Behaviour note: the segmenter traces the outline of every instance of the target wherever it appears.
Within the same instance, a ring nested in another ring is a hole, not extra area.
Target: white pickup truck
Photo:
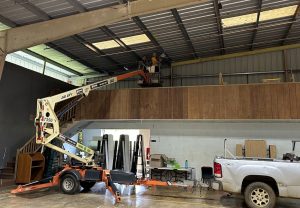
[[[239,194],[243,194],[247,205],[250,208],[271,208],[275,207],[277,197],[300,198],[300,163],[287,160],[259,159],[261,158],[243,158],[227,159],[223,157],[216,157],[214,163],[214,174],[216,179],[219,183],[222,190],[229,193]]]

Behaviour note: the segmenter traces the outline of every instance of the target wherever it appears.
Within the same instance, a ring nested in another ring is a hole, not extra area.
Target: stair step
[[[14,173],[0,173],[0,179],[14,179]]]
[[[14,169],[15,165],[15,162],[7,162],[7,167],[13,167]]]
[[[0,169],[0,173],[14,173],[14,167],[5,167]]]
[[[0,187],[3,187],[1,188],[5,187],[15,185],[15,180],[13,179],[0,179]]]

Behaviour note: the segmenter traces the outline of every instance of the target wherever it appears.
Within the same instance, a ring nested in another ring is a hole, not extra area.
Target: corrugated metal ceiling
[[[55,41],[51,44],[56,48],[69,54],[75,55],[71,58],[83,63],[87,63],[96,70],[104,70],[110,72],[123,71],[123,66],[133,68],[137,66],[138,57],[146,56],[150,57],[153,52],[160,53],[163,51],[169,56],[170,60],[175,61],[192,59],[196,56],[200,57],[204,57],[226,53],[230,53],[286,44],[296,43],[300,41],[300,19],[296,16],[287,17],[259,23],[257,28],[255,23],[237,26],[230,28],[222,28],[218,19],[220,19],[263,11],[281,7],[300,4],[300,0],[263,0],[260,9],[259,0],[209,0],[207,3],[178,9],[177,11],[188,36],[183,33],[182,28],[178,24],[178,20],[171,11],[167,11],[139,17],[139,24],[134,20],[128,20],[106,26],[113,36],[110,36],[102,30],[104,28],[99,28],[70,37]],[[121,0],[2,0],[0,6],[0,15],[18,25],[22,25],[46,20],[39,15],[39,12],[43,13],[50,18],[56,18],[82,12],[119,4]],[[136,35],[142,34],[147,31],[152,37],[151,42],[135,45],[115,48],[96,52],[86,47],[83,43],[92,43],[121,38]],[[223,34],[217,29],[220,25]],[[223,8],[217,8],[220,2]],[[83,42],[78,42],[78,37],[82,39]],[[224,42],[224,49],[221,43]]]

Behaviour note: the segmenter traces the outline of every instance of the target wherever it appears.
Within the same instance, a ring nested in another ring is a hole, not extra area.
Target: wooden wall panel
[[[162,88],[157,92],[159,92],[158,99],[160,101],[158,104],[158,106],[160,106],[159,116],[160,114],[161,119],[170,119],[172,116],[172,111],[168,109],[172,108],[172,102],[170,93],[170,89],[168,88]]]
[[[200,88],[198,92],[199,92],[198,96],[200,96],[201,100],[199,101],[201,104],[201,112],[200,116],[204,119],[214,119],[219,118],[220,114],[220,108],[219,97],[221,92],[217,89],[220,87],[214,86],[207,86],[209,87],[204,87]]]
[[[263,103],[261,103],[261,106],[264,106],[260,108],[260,117],[263,119],[273,119],[274,117],[273,113],[275,112],[273,110],[277,108],[273,107],[274,103],[272,102],[273,100],[273,96],[277,97],[275,96],[277,95],[273,93],[269,93],[272,91],[272,87],[271,85],[267,85],[262,88],[262,95],[264,98]]]
[[[107,91],[106,92],[101,95],[102,96],[97,96],[97,94],[92,94],[92,96],[90,98],[89,96],[87,97],[88,101],[86,102],[85,103],[85,112],[89,112],[89,119],[93,119],[93,115],[98,117],[100,116],[104,118],[110,118],[109,112],[110,107],[107,102],[107,100],[110,100],[110,96],[111,92]],[[92,105],[89,103],[93,103]]]
[[[183,95],[184,91],[183,89],[185,88],[175,88],[171,89],[172,109],[172,115],[171,119],[182,119],[184,118],[184,114],[183,109],[184,108],[183,101],[184,97]]]
[[[291,98],[292,103],[293,102],[296,102],[296,108],[297,114],[297,118],[300,118],[300,110],[299,112],[300,106],[300,85],[295,85],[295,94],[296,92],[295,98]]]
[[[272,87],[271,85],[263,85],[259,86],[255,86],[256,90],[255,88],[254,94],[256,94],[257,108],[256,112],[257,114],[256,119],[272,119],[273,116],[272,111],[272,95],[273,94],[269,93]]]
[[[253,118],[253,109],[251,106],[250,88],[248,85],[240,85],[239,88],[239,108],[240,108],[238,117],[241,119],[249,119]]]
[[[277,102],[278,106],[277,108],[278,114],[278,118],[287,119],[291,118],[290,111],[290,102],[289,96],[288,85],[281,85],[283,86],[276,85],[275,87],[274,85],[275,92],[277,95]]]
[[[122,111],[124,110],[124,106],[122,102],[121,101],[121,97],[119,96],[123,96],[121,94],[122,91],[116,90],[112,90],[110,94],[110,102],[108,106],[109,107],[109,111],[107,113],[111,119],[117,119],[118,117],[121,118],[125,118],[122,115]],[[98,100],[98,102],[102,102],[99,100]],[[104,104],[105,102],[104,100],[104,102],[102,101]],[[97,113],[96,111],[95,114]]]
[[[271,103],[272,115],[272,119],[277,119],[279,118],[278,105],[278,96],[277,92],[278,93],[274,87],[272,90]]]
[[[297,102],[296,85],[292,84],[287,85],[289,86],[289,91],[290,101],[291,115],[291,119],[295,119],[298,118]]]
[[[279,84],[232,85],[224,86],[207,86],[168,88],[128,89],[105,91],[94,91],[86,98],[82,100],[77,109],[76,114],[76,119],[172,119],[300,119],[300,84],[296,83],[281,83]]]
[[[154,88],[152,89],[145,89],[140,95],[140,115],[141,119],[154,119],[158,117],[159,117],[159,96],[159,92],[158,88]]]
[[[223,99],[222,92],[223,94],[223,89],[222,87],[218,87],[217,91],[219,95],[218,101],[216,102],[219,102],[219,119],[225,119],[225,117],[226,113],[225,113],[223,104],[223,100],[222,97]]]
[[[183,108],[182,113],[183,111],[183,119],[189,119],[188,114],[188,88],[185,87],[181,89],[183,89],[183,96],[182,94],[183,99],[182,104]]]
[[[202,100],[199,93],[200,89],[197,87],[191,87],[187,89],[187,103],[188,107],[187,112],[188,115],[187,115],[189,119],[197,119],[200,117],[200,113],[202,115],[201,109],[202,111],[201,102]]]
[[[220,110],[223,110],[224,112],[224,119],[238,119],[238,115],[239,115],[237,107],[238,106],[239,94],[239,90],[237,86],[221,86],[221,95],[220,93],[221,101],[221,106]]]
[[[141,102],[140,94],[140,90],[136,89],[133,89],[129,90],[129,106],[128,104],[129,110],[129,117],[130,115],[132,119],[137,119],[141,118],[140,115],[140,107],[141,105],[140,100]]]

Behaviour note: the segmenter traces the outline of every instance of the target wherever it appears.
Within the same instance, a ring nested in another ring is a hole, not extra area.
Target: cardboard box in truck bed
[[[267,156],[267,148],[266,141],[264,140],[246,140],[245,143],[245,156],[247,157],[251,157],[266,158]]]

